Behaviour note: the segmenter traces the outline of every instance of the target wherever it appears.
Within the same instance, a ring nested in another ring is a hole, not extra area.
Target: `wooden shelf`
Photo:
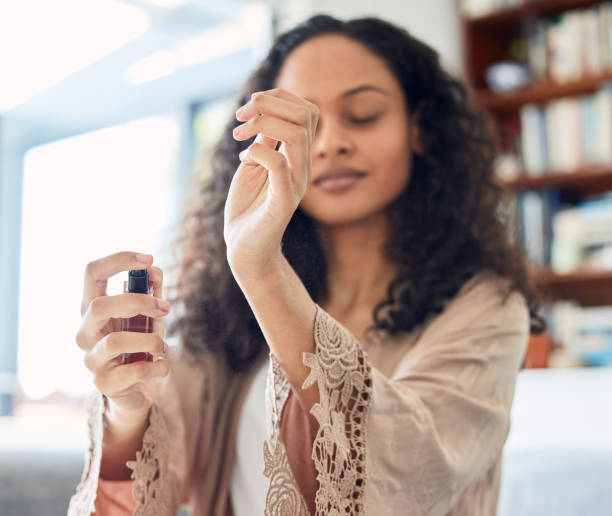
[[[603,86],[612,81],[612,68],[597,74],[586,75],[577,80],[558,82],[546,79],[538,79],[523,88],[507,93],[492,92],[487,86],[486,71],[493,63],[515,58],[516,53],[510,50],[517,41],[525,41],[526,29],[539,19],[570,11],[604,4],[605,0],[523,0],[521,5],[501,9],[476,17],[462,16],[462,31],[464,54],[464,66],[472,103],[490,115],[491,128],[496,132],[502,128],[507,121],[514,123],[522,106],[532,103],[543,104],[555,99],[593,94]],[[612,305],[612,270],[592,270],[580,269],[562,275],[546,268],[534,268],[530,265],[530,277],[546,301],[574,300],[584,306]],[[612,163],[585,166],[573,171],[548,170],[544,175],[528,176],[525,172],[506,182],[498,178],[498,183],[509,192],[553,188],[581,195],[567,195],[573,201],[577,197],[612,191]]]
[[[597,194],[612,190],[612,163],[604,165],[591,165],[569,172],[559,172],[551,171],[539,176],[530,176],[524,173],[520,174],[515,179],[499,182],[503,187],[511,190],[548,188],[549,187],[580,192],[584,194]]]
[[[522,106],[528,103],[544,103],[554,99],[571,96],[591,94],[597,91],[602,84],[608,81],[612,81],[612,70],[599,75],[582,77],[582,79],[570,82],[558,83],[547,81],[542,81],[511,92],[503,93],[498,93],[482,89],[474,91],[477,102],[484,108],[501,113],[517,111]]]
[[[577,8],[582,8],[601,3],[601,0],[532,0],[534,1],[525,0],[525,4],[506,8],[501,8],[481,16],[473,17],[463,17],[464,22],[474,26],[483,25],[490,26],[511,24],[516,25],[525,15],[538,15],[543,16],[550,15]]]
[[[532,279],[547,300],[551,301],[573,299],[584,306],[612,305],[612,270],[596,270],[586,269],[564,274],[560,274],[548,269],[538,269],[532,273]]]

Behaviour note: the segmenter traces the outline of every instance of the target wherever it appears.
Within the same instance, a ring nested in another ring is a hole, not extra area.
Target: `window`
[[[26,155],[24,164],[23,214],[18,339],[18,379],[25,398],[38,399],[57,391],[73,396],[80,396],[93,387],[91,374],[83,365],[83,353],[76,345],[75,336],[81,321],[80,306],[85,267],[89,261],[123,250],[140,251],[154,255],[154,264],[163,268],[159,260],[174,220],[172,216],[177,168],[180,124],[174,118],[161,116],[134,121],[33,148]],[[112,276],[107,290],[110,295],[121,293],[125,273]]]

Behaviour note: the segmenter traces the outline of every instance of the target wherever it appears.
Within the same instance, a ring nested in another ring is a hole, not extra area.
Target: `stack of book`
[[[541,175],[549,171],[562,172],[571,171],[590,164],[612,163],[612,81],[603,85],[595,94],[555,99],[543,105],[527,104],[520,109],[520,165],[527,175]]]
[[[571,301],[554,303],[550,308],[548,321],[551,327],[553,339],[558,344],[564,347],[575,357],[588,366],[598,366],[612,364],[612,306],[582,307]]]
[[[517,237],[520,245],[525,251],[530,261],[535,264],[550,268],[559,273],[564,273],[581,268],[602,269],[612,270],[612,196],[608,194],[596,199],[583,201],[571,207],[564,202],[560,193],[553,189],[545,189],[541,191],[521,191],[517,194],[516,203],[518,227]]]
[[[552,223],[551,261],[550,265],[555,271],[563,273],[582,267],[605,269],[612,269],[612,195],[597,200],[583,201],[572,208],[558,211],[553,218]]]
[[[574,81],[590,75],[599,75],[612,68],[612,2],[604,2],[597,5],[585,8],[569,10],[554,16],[533,19],[525,25],[524,29],[528,47],[528,64],[533,80],[543,79],[561,83]]]
[[[551,253],[553,234],[553,219],[562,208],[561,200],[557,191],[547,189],[540,191],[519,191],[515,198],[517,213],[515,219],[518,223],[517,233],[518,243],[525,252],[530,262],[543,267],[548,267],[551,263]]]

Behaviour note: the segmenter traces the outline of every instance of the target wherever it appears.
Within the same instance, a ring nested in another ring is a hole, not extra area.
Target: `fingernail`
[[[245,111],[245,107],[243,107],[245,106],[241,107],[236,111],[236,115],[239,116],[241,116]]]
[[[136,254],[136,259],[141,262],[146,263],[148,263],[152,257],[149,255],[138,253]]]
[[[167,353],[168,349],[168,345],[166,341],[164,339],[163,344],[163,353]]]
[[[246,148],[245,150],[241,151],[239,154],[239,158],[242,160],[246,154],[247,152]]]
[[[164,311],[168,311],[170,306],[169,302],[165,300],[159,299],[157,299],[157,305],[160,310]]]

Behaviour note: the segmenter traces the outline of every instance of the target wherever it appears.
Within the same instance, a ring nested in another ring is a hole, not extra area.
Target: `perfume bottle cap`
[[[147,294],[149,291],[149,286],[148,269],[143,269],[141,270],[132,270],[128,271],[128,292],[137,293],[143,293]]]

